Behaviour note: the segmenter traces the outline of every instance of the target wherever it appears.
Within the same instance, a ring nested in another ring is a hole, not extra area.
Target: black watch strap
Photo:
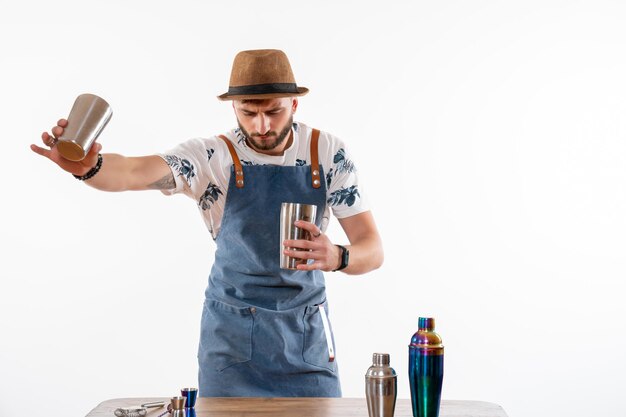
[[[333,270],[333,272],[345,269],[348,266],[349,262],[349,250],[345,247],[341,245],[334,245],[340,248],[342,252],[341,257],[341,263],[339,267],[337,269]]]

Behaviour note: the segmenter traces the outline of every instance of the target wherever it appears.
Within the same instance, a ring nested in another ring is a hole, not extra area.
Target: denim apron
[[[336,361],[328,355],[334,351],[332,332],[326,316],[328,310],[326,301],[324,276],[321,271],[299,271],[280,269],[279,258],[281,247],[279,221],[282,202],[314,203],[317,207],[316,225],[320,225],[326,202],[326,190],[323,172],[317,161],[317,139],[320,131],[314,131],[311,143],[311,165],[299,166],[276,166],[270,165],[242,166],[231,142],[223,136],[234,162],[231,173],[221,229],[216,240],[217,248],[206,294],[201,323],[201,333],[198,357],[199,365],[199,395],[206,397],[228,396],[261,397],[341,397],[341,392]]]

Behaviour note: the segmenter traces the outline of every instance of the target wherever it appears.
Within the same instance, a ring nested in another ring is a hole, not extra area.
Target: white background
[[[385,246],[386,262],[380,270],[358,277],[326,275],[345,397],[364,397],[364,374],[375,351],[389,352],[398,375],[399,398],[408,398],[407,345],[420,316],[435,316],[446,347],[444,399],[485,400],[501,404],[510,416],[625,416],[624,402],[617,400],[626,385],[624,277],[626,273],[626,4],[621,1],[457,1],[317,2],[102,1],[0,2],[0,102],[3,194],[0,209],[0,415],[84,415],[101,401],[115,397],[171,396],[182,386],[196,385],[196,353],[203,293],[215,248],[192,200],[150,192],[110,194],[91,189],[28,150],[42,132],[67,115],[76,95],[89,91],[109,100],[115,113],[100,139],[105,151],[137,156],[163,151],[189,138],[222,132],[235,126],[231,108],[214,97],[226,91],[232,60],[239,49],[280,48],[288,53],[298,82],[312,91],[300,101],[297,119],[340,136],[347,142],[363,178]],[[347,242],[334,221],[329,232],[337,243]]]

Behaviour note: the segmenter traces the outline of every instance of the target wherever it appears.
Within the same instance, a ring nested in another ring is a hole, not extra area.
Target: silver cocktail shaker
[[[294,221],[301,220],[313,223],[316,222],[317,206],[308,204],[294,203],[288,203],[284,202],[281,206],[280,221],[280,268],[296,270],[298,265],[307,263],[306,259],[294,258],[288,256],[283,253],[284,246],[282,242],[285,240],[310,240],[310,236],[307,230],[296,227]],[[304,250],[302,249],[294,249],[297,250]]]
[[[85,158],[91,147],[109,121],[112,115],[112,110],[108,103],[102,98],[92,94],[82,94],[77,97],[68,117],[68,123],[62,134],[58,139],[57,146],[58,151],[65,158],[72,161],[79,161]]]
[[[390,355],[385,353],[373,353],[373,365],[367,371],[365,377],[366,395],[369,417],[393,417],[394,413],[397,394],[397,376],[395,370],[390,367]]]

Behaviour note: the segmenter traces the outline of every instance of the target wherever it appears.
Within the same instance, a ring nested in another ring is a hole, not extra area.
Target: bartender
[[[287,56],[280,50],[251,50],[238,53],[234,59],[228,91],[217,98],[231,102],[239,126],[220,135],[189,140],[162,154],[136,157],[100,153],[102,146],[95,142],[85,159],[75,162],[62,158],[55,144],[68,122],[63,119],[41,137],[46,147],[30,146],[33,151],[47,158],[91,187],[104,191],[159,190],[167,195],[182,193],[194,200],[217,247],[204,302],[198,358],[199,359],[199,396],[295,397],[340,397],[341,393],[323,272],[340,271],[346,274],[362,274],[379,267],[384,259],[381,240],[358,178],[355,165],[343,142],[336,137],[293,120],[299,97],[308,93],[308,89],[297,85]],[[312,239],[280,241],[279,230],[280,211],[282,202],[296,202],[316,205],[318,215],[314,222],[296,221],[296,226],[308,231]],[[335,244],[324,234],[332,211],[347,236],[349,244]],[[288,256],[306,260],[294,270],[280,269],[278,247]]]

